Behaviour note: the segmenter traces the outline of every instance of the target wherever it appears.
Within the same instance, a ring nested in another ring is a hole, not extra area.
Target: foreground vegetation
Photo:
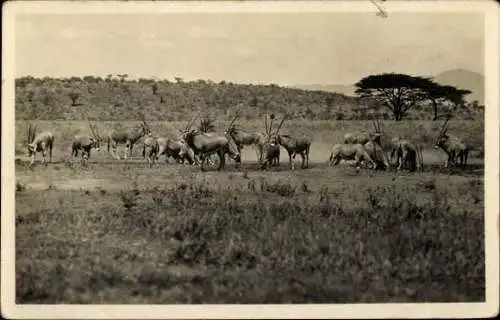
[[[225,173],[207,172],[202,175],[194,168],[173,165],[147,169],[141,164],[94,163],[86,170],[54,164],[44,168],[38,166],[32,174],[17,166],[16,217],[16,303],[235,303],[435,302],[484,301],[484,213],[483,180],[475,174],[456,173],[451,175],[428,171],[395,179],[391,173],[357,173],[351,168],[332,168],[316,165],[291,175],[287,170],[263,173],[248,165],[238,170],[231,166]]]

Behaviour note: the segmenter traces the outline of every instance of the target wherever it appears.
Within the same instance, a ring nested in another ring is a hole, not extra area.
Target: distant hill
[[[467,89],[473,92],[465,98],[469,101],[478,100],[479,104],[484,104],[484,76],[478,73],[462,69],[456,69],[443,72],[433,77],[437,83],[444,85],[452,85],[462,89]]]
[[[433,77],[436,82],[443,85],[452,85],[462,89],[467,89],[472,91],[472,94],[466,96],[466,100],[470,101],[477,100],[480,104],[484,104],[484,76],[478,73],[462,69],[455,69],[443,72],[431,77]],[[347,96],[355,96],[355,92],[356,88],[354,84],[350,85],[329,84],[325,85],[319,84],[297,84],[290,87],[305,90],[323,91],[343,94]]]
[[[310,84],[301,84],[297,85],[294,85],[290,87],[301,89],[303,90],[322,91],[337,93],[342,94],[348,96],[355,96],[355,89],[356,89],[354,85],[336,85],[332,84],[332,85]]]

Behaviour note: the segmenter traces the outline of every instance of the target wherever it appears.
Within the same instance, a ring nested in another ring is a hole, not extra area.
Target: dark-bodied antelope
[[[223,170],[225,166],[225,156],[227,155],[238,163],[241,163],[241,156],[233,139],[228,135],[213,133],[205,133],[195,129],[191,129],[192,122],[188,122],[183,135],[183,139],[194,152],[194,153],[200,157],[201,164],[201,168],[203,171],[203,165],[207,157],[213,154],[217,154],[220,161],[217,171]]]
[[[450,118],[449,115],[440,130],[439,133],[434,142],[434,149],[442,149],[446,153],[448,157],[445,163],[445,167],[447,167],[451,164],[452,165],[456,165],[456,159],[458,158],[461,166],[467,166],[467,160],[470,149],[468,145],[460,138],[456,136],[447,133],[448,127],[448,122]]]
[[[110,152],[111,147],[111,154],[115,159],[120,160],[120,157],[116,155],[116,149],[118,145],[122,144],[126,145],[125,146],[124,160],[131,156],[132,150],[134,145],[137,141],[143,137],[151,134],[151,130],[145,121],[143,120],[140,126],[136,128],[130,129],[113,130],[107,137],[107,151]]]
[[[297,154],[301,155],[302,160],[301,169],[307,168],[309,164],[309,155],[311,143],[311,138],[305,135],[298,137],[294,137],[290,135],[286,134],[280,134],[279,132],[287,116],[284,116],[274,134],[273,137],[276,142],[283,147],[284,147],[288,154],[289,158],[289,166],[291,167],[291,171],[295,169],[294,161]]]
[[[49,162],[52,162],[52,153],[54,142],[54,136],[50,131],[45,131],[39,134],[36,133],[37,129],[37,125],[33,127],[30,123],[28,126],[28,134],[27,147],[28,155],[31,159],[30,164],[31,167],[33,165],[35,160],[35,156],[37,152],[42,152],[42,164],[46,164],[47,151],[49,154]]]
[[[332,149],[329,159],[329,166],[334,166],[338,164],[342,160],[348,161],[353,160],[355,161],[355,167],[358,169],[363,161],[364,162],[370,163],[373,170],[376,170],[377,164],[371,157],[368,152],[362,144],[335,144]]]
[[[406,139],[401,139],[398,137],[394,137],[391,142],[391,162],[397,166],[396,168],[398,171],[403,169],[407,169],[412,172],[417,171],[423,170],[423,157],[421,147],[419,144],[416,144]]]
[[[266,132],[265,139],[262,145],[260,153],[259,161],[262,169],[266,169],[269,167],[279,167],[280,153],[280,146],[275,139],[277,137],[272,136],[271,132],[272,128],[272,120],[274,119],[274,115],[271,115],[271,122],[269,127],[267,121],[267,115],[265,121],[265,126]]]
[[[84,162],[90,159],[91,150],[99,151],[102,139],[100,135],[99,130],[96,124],[89,122],[90,135],[76,135],[72,141],[71,150],[71,155],[76,158],[81,151],[82,159]]]

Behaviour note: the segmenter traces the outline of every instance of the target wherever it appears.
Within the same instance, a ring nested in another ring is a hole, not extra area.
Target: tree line
[[[83,77],[57,78],[46,77],[38,78],[28,76],[15,79],[15,103],[16,119],[29,120],[33,119],[48,120],[135,120],[140,119],[174,121],[189,119],[200,110],[209,118],[231,117],[237,107],[241,112],[241,117],[245,119],[261,119],[266,113],[287,114],[293,118],[302,118],[310,120],[366,120],[375,118],[400,120],[405,119],[438,119],[441,114],[453,112],[456,119],[472,119],[482,114],[484,107],[477,104],[466,103],[463,97],[471,91],[450,86],[441,86],[426,78],[395,74],[371,75],[360,80],[357,84],[356,96],[347,96],[342,94],[323,91],[314,91],[283,87],[273,84],[264,85],[246,84],[238,84],[224,81],[216,83],[210,80],[185,81],[178,76],[174,80],[144,79],[129,79],[126,74],[103,77],[87,76]]]

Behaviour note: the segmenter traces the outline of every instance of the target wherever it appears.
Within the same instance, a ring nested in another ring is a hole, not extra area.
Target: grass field
[[[197,167],[162,163],[148,169],[143,160],[137,160],[140,147],[135,150],[135,160],[117,162],[104,152],[94,153],[87,168],[66,158],[71,136],[78,132],[86,132],[86,122],[38,122],[41,128],[53,130],[57,140],[53,164],[26,169],[22,157],[22,145],[25,123],[18,121],[16,125],[16,152],[20,159],[16,166],[16,303],[247,303],[432,302],[484,301],[484,171],[482,157],[483,128],[479,122],[452,122],[450,132],[459,133],[477,146],[478,151],[467,169],[443,169],[440,165],[444,157],[443,152],[431,149],[431,141],[439,123],[421,122],[382,123],[382,129],[389,134],[407,136],[424,144],[425,172],[411,174],[407,173],[360,171],[346,165],[331,168],[326,165],[331,145],[340,141],[345,132],[371,126],[370,122],[347,121],[329,122],[298,121],[285,125],[283,130],[291,133],[299,131],[313,135],[310,169],[287,171],[287,158],[283,150],[281,168],[265,172],[257,167],[254,150],[244,149],[242,166],[238,167],[230,161],[225,172],[201,172]],[[150,125],[156,133],[174,128],[171,124],[155,122]],[[263,128],[263,122],[249,122],[245,129]],[[100,123],[103,132],[115,123]]]

